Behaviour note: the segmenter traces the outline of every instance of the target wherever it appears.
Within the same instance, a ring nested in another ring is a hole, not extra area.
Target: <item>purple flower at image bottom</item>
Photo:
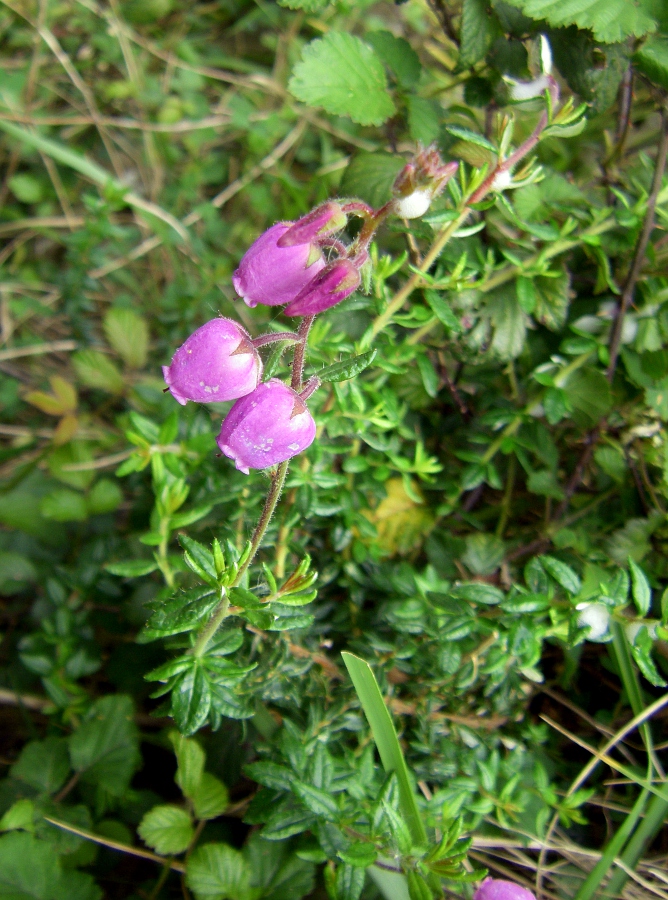
[[[249,307],[255,307],[258,303],[271,306],[287,304],[297,296],[300,292],[326,265],[318,245],[309,242],[283,247],[278,245],[279,239],[291,228],[292,224],[281,222],[271,227],[255,241],[244,255],[232,278],[235,290]]]
[[[512,882],[489,877],[484,880],[474,895],[473,900],[536,900],[535,896],[531,891]]]
[[[313,442],[316,432],[316,424],[305,403],[295,391],[277,379],[271,379],[234,404],[222,424],[220,433],[216,440],[221,452],[233,460],[238,470],[248,474],[250,468],[264,469],[291,458],[304,450]]]
[[[195,331],[175,353],[170,366],[163,366],[164,379],[175,399],[184,406],[188,400],[205,403],[237,399],[253,391],[259,383],[262,372],[262,361],[249,336],[243,327],[233,320],[221,317],[208,322]]]

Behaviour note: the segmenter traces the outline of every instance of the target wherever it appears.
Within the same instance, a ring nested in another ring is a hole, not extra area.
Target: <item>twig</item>
[[[664,106],[662,110],[662,124],[651,190],[647,203],[647,207],[642,230],[637,242],[631,267],[623,291],[612,333],[609,348],[610,360],[607,373],[608,382],[612,382],[617,365],[625,316],[633,301],[636,284],[640,276],[648,244],[655,222],[655,210],[658,196],[661,190],[668,149],[668,115]]]
[[[8,349],[0,351],[0,362],[27,356],[70,351],[76,350],[78,343],[72,340],[62,340]]]
[[[56,819],[44,815],[44,820],[59,828],[106,847],[135,856],[151,860],[164,866],[169,862],[169,867],[175,871],[181,873],[185,872],[185,864],[174,860],[170,861],[151,852],[130,846],[114,840],[108,839]]]
[[[34,710],[42,710],[47,707],[53,705],[49,699],[27,694],[21,694],[15,691],[3,688],[0,688],[0,705],[6,705],[22,707]]]

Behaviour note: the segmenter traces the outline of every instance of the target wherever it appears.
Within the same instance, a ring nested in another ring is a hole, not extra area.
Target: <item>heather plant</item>
[[[0,84],[0,129],[4,133],[0,383],[5,419],[0,477],[1,737],[0,898],[131,898],[396,900],[650,897],[665,891],[665,724],[668,623],[665,554],[667,340],[665,250],[668,57],[668,22],[661,2],[554,3],[541,0],[379,3],[315,0],[112,3],[4,5],[0,25],[7,63]]]

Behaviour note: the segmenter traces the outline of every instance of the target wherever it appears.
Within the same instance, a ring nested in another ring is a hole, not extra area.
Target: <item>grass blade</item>
[[[371,667],[365,660],[343,651],[342,656],[370,726],[385,772],[396,774],[399,788],[400,808],[415,844],[427,844],[427,835],[418,807],[410,776],[392,720]]]

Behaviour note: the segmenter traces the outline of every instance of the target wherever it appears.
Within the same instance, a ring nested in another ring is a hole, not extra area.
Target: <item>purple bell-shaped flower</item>
[[[474,895],[473,900],[536,900],[535,896],[531,891],[512,882],[489,877],[484,880]]]
[[[233,320],[220,317],[208,322],[195,331],[175,353],[170,366],[163,366],[164,379],[175,399],[184,406],[188,400],[205,403],[233,400],[247,395],[258,386],[262,373],[262,361],[249,336],[243,327]]]
[[[321,312],[337,304],[356,290],[361,280],[359,269],[350,259],[341,258],[334,261],[328,265],[312,279],[284,310],[285,314],[289,316],[310,316]]]
[[[316,424],[305,403],[295,391],[277,379],[271,379],[257,387],[254,391],[236,402],[223,422],[217,443],[222,453],[234,461],[237,469],[247,474],[250,468],[263,469],[284,461],[303,451],[313,442],[316,432]]]
[[[276,224],[263,233],[249,248],[232,278],[235,290],[249,307],[255,307],[258,303],[271,306],[288,304],[318,273],[326,264],[319,246],[309,242],[279,246],[279,240],[293,227],[293,223],[280,222]]]

